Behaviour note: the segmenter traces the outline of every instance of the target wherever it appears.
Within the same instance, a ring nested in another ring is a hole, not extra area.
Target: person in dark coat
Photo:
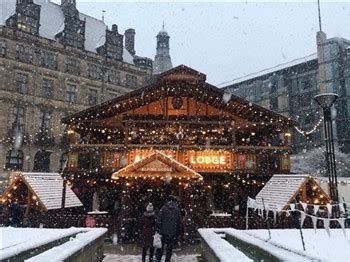
[[[13,227],[20,227],[22,226],[23,218],[23,213],[21,207],[18,203],[14,202],[16,203],[11,204],[10,207],[10,220],[9,225]]]
[[[157,219],[157,229],[161,235],[162,247],[161,249],[157,249],[157,255],[156,257],[158,262],[160,262],[163,254],[163,249],[166,244],[166,255],[165,262],[170,262],[172,254],[173,247],[174,247],[181,232],[182,225],[181,224],[181,213],[179,208],[175,197],[170,195],[167,199],[166,203],[164,205],[159,212]]]
[[[153,260],[154,249],[153,244],[153,236],[155,233],[156,219],[153,206],[152,203],[149,203],[146,208],[146,210],[143,215],[140,221],[141,240],[142,248],[142,262],[146,262],[146,256],[148,248],[150,250],[149,261],[152,262]]]

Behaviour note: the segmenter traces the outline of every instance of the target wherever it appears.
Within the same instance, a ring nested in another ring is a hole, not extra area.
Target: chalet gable
[[[60,174],[56,173],[14,173],[14,179],[8,187],[1,196],[2,203],[8,202],[13,196],[17,194],[22,195],[21,188],[22,185],[27,188],[28,196],[22,196],[26,199],[30,199],[31,202],[37,202],[37,206],[38,204],[42,210],[47,211],[61,208],[62,200],[63,180]],[[65,208],[79,207],[83,206],[81,202],[70,187],[66,188]]]
[[[112,179],[126,178],[141,177],[149,178],[156,177],[161,177],[165,179],[179,178],[185,179],[183,178],[203,180],[202,176],[193,170],[184,165],[159,151],[155,150],[145,157],[127,166],[112,174]]]
[[[160,111],[157,115],[168,115],[168,110],[172,105],[177,110],[181,110],[183,106],[188,106],[189,101],[196,101],[209,107],[217,110],[216,114],[224,116],[230,115],[233,120],[238,119],[244,122],[261,123],[275,125],[282,129],[287,129],[296,123],[294,121],[281,115],[238,97],[227,93],[223,90],[216,87],[205,82],[206,76],[199,72],[184,65],[180,65],[160,75],[154,83],[121,96],[96,106],[72,115],[63,119],[63,123],[73,125],[79,122],[109,121],[108,119],[121,117],[121,115],[128,113],[134,114],[139,108],[151,105],[153,103],[157,103],[161,105]],[[177,113],[181,116],[181,111]],[[196,114],[197,117],[202,114]]]
[[[159,75],[158,79],[162,81],[176,81],[180,80],[194,83],[205,82],[206,80],[206,75],[202,73],[184,65],[180,65],[165,72]]]
[[[256,204],[261,207],[265,206],[266,209],[271,210],[275,210],[279,211],[284,210],[289,208],[289,204],[298,203],[296,197],[301,191],[304,195],[303,199],[299,199],[304,203],[308,200],[306,195],[308,191],[306,185],[309,183],[315,192],[312,193],[318,197],[322,195],[322,200],[329,204],[330,200],[328,195],[319,185],[314,178],[307,174],[279,174],[277,175],[273,175],[271,178],[256,196]]]

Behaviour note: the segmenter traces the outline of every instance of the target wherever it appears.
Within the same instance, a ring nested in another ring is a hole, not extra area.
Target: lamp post
[[[329,181],[329,186],[330,198],[336,203],[338,203],[338,196],[337,179],[335,158],[334,149],[333,132],[332,125],[331,112],[331,108],[334,103],[338,97],[338,95],[334,93],[325,93],[314,96],[314,99],[317,103],[323,110],[324,118],[324,130],[325,134],[326,154],[326,168]]]

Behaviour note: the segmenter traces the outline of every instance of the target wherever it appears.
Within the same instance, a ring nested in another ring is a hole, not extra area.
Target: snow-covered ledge
[[[246,256],[240,251],[227,242],[226,240],[222,239],[221,235],[216,233],[213,229],[197,229],[201,237],[202,247],[202,255],[205,261],[219,261],[226,262],[239,261],[243,262],[248,261],[253,261]]]
[[[61,261],[67,260],[72,261],[90,261],[89,257],[96,258],[92,261],[98,261],[103,255],[103,236],[108,230],[104,228],[72,228],[62,229],[40,228],[22,228],[4,227],[0,229],[0,260],[19,261],[23,261],[27,259],[31,261]]]
[[[264,239],[260,239],[254,236],[249,232],[254,232],[254,230],[238,230],[231,228],[226,228],[222,230],[220,229],[214,229],[217,230],[223,231],[226,235],[227,240],[232,244],[241,248],[242,251],[265,261],[321,261],[321,258],[304,253],[295,251],[294,249],[287,248],[282,245],[276,244]],[[286,236],[291,229],[286,229],[284,230],[272,230],[273,232],[280,231],[285,232]],[[300,241],[296,238],[295,243]],[[263,230],[255,230],[258,232]]]
[[[94,228],[78,234],[73,238],[63,244],[50,249],[42,253],[27,260],[29,262],[52,261],[53,256],[56,261],[102,261],[104,249],[103,248],[103,236],[108,230],[104,228]]]

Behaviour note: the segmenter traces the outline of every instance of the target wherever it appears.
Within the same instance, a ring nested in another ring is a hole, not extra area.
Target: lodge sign
[[[222,165],[226,165],[226,156],[220,156],[212,155],[214,156],[207,155],[205,156],[201,155],[197,156],[191,155],[190,158],[190,163],[193,164],[207,164]]]

